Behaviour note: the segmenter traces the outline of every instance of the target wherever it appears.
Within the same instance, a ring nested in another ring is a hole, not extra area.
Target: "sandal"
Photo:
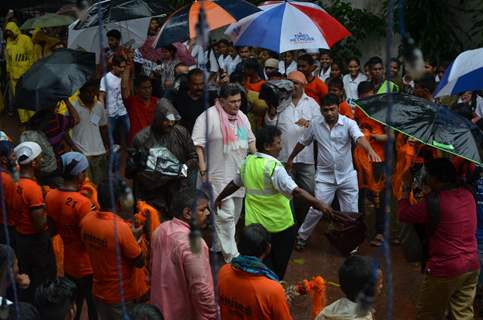
[[[301,238],[297,236],[295,245],[295,249],[298,251],[302,251],[306,246],[307,245],[307,241],[302,239]]]
[[[385,240],[384,241],[384,236],[381,234],[377,234],[374,239],[370,242],[370,245],[375,247],[379,247],[383,244]]]

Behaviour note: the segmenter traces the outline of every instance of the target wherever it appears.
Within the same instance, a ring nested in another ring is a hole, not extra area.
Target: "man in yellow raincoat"
[[[22,34],[15,22],[8,22],[5,28],[5,37],[7,41],[5,53],[7,72],[13,96],[15,94],[16,84],[19,78],[30,68],[33,63],[33,43],[29,36]],[[18,109],[19,116],[21,124],[27,122],[34,112],[22,109]]]

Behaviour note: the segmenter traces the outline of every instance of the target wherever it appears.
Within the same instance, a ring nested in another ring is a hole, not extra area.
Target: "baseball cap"
[[[279,61],[277,59],[273,58],[270,58],[266,60],[264,65],[265,69],[266,67],[278,69]]]
[[[61,156],[62,168],[62,172],[67,175],[76,176],[85,171],[89,166],[87,158],[82,154],[78,152],[67,152]]]
[[[27,141],[20,144],[14,148],[14,152],[15,152],[18,163],[23,165],[24,164],[28,164],[35,160],[42,152],[40,145],[34,142]]]

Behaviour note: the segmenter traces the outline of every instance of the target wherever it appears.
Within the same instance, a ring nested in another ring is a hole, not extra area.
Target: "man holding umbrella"
[[[294,159],[304,148],[315,140],[318,146],[318,152],[317,169],[315,179],[315,197],[324,203],[332,203],[336,194],[339,201],[341,212],[358,212],[358,187],[357,174],[353,167],[351,147],[353,141],[367,152],[370,162],[381,162],[381,158],[373,149],[360,130],[355,121],[339,114],[339,100],[334,94],[329,94],[321,100],[321,109],[322,117],[317,117],[311,121],[310,126],[296,145],[289,157],[286,166],[291,171]],[[306,246],[306,242],[322,216],[322,212],[311,208],[298,232],[296,248],[301,250]]]

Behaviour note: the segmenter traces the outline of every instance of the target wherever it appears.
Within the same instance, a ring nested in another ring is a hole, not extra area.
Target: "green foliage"
[[[481,39],[483,39],[483,5],[481,0],[405,0],[404,5],[404,19],[406,32],[410,34],[422,51],[425,58],[433,61],[437,63],[444,61],[451,61],[461,52],[481,45]],[[396,31],[399,31],[399,16],[400,2],[397,1],[395,13]]]
[[[319,4],[332,16],[337,20],[351,32],[353,35],[349,37],[333,46],[332,53],[336,60],[344,63],[349,58],[355,56],[359,58],[363,55],[358,44],[362,44],[368,38],[372,36],[385,36],[385,22],[383,18],[365,9],[361,9],[353,8],[351,4],[342,0],[330,0],[330,6],[323,6],[320,0],[318,0]]]

